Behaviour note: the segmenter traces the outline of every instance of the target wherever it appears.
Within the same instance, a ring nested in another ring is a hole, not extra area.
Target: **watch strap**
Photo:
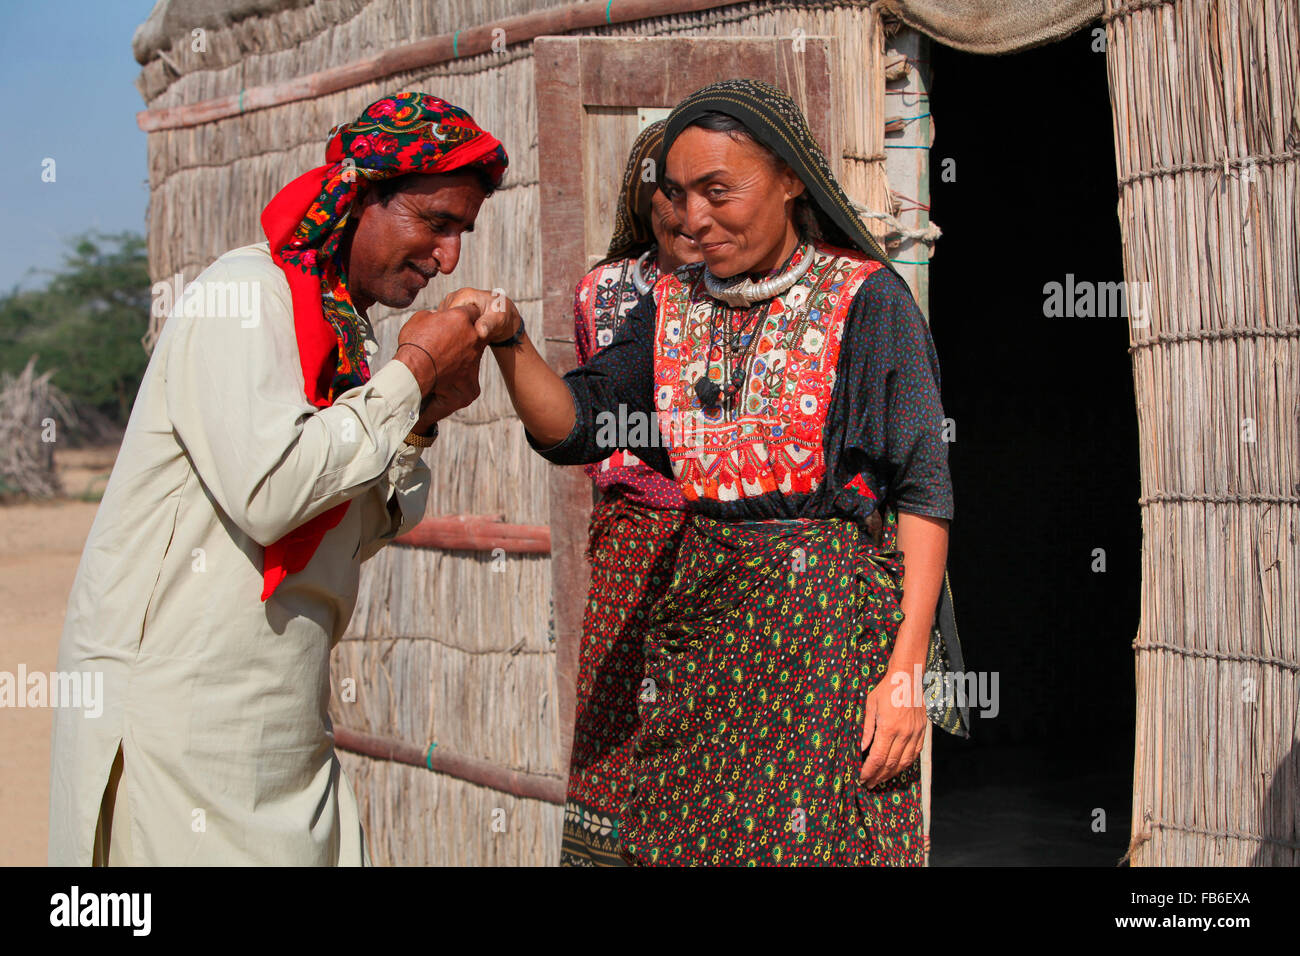
[[[413,431],[407,434],[403,440],[405,444],[416,447],[423,448],[427,448],[433,445],[438,435],[438,426],[436,422],[432,425],[432,431],[427,435],[418,435]]]

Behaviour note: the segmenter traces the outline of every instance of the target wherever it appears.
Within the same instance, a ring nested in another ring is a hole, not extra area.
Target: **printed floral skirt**
[[[669,865],[923,865],[920,759],[900,774],[870,789],[859,783],[865,696],[884,675],[901,620],[902,555],[894,549],[896,515],[889,511],[881,548],[854,522],[835,519],[789,522],[722,522],[694,515],[687,519],[675,571],[649,622],[630,783],[617,833],[621,854],[630,863]]]
[[[585,610],[576,694],[575,730],[563,827],[562,866],[625,865],[618,852],[620,814],[626,794],[632,741],[639,724],[638,697],[643,694],[644,644],[652,607],[664,595],[671,580],[684,517],[682,511],[646,508],[609,495],[594,508],[590,526],[591,587]]]

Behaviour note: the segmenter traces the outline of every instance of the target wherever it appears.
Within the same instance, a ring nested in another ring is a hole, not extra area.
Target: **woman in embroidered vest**
[[[632,741],[639,723],[637,705],[643,679],[645,630],[652,607],[665,592],[673,570],[685,502],[677,485],[626,450],[615,450],[607,459],[584,469],[602,495],[592,512],[589,539],[591,586],[585,608],[577,684],[574,740],[569,772],[561,866],[622,865],[618,849],[618,823],[626,788]],[[661,275],[700,258],[694,243],[681,232],[668,198],[658,191],[655,170],[663,138],[664,120],[648,125],[633,143],[620,190],[613,233],[606,256],[578,284],[575,294],[575,345],[579,363],[584,365],[611,341],[619,324]]]
[[[668,118],[658,181],[704,261],[660,278],[600,354],[561,380],[544,365],[513,314],[514,346],[493,351],[533,448],[550,461],[567,464],[602,460],[597,415],[618,407],[658,416],[666,447],[636,447],[638,456],[678,484],[689,514],[669,590],[652,611],[646,642],[646,677],[655,694],[641,706],[630,783],[620,823],[620,849],[627,861],[641,864],[920,865],[923,861],[918,773],[927,716],[913,670],[923,668],[943,576],[953,507],[934,342],[909,291],[855,213],[790,96],[766,84],[731,79],[695,92]]]

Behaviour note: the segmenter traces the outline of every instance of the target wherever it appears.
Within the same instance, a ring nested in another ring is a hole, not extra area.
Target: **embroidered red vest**
[[[711,326],[715,319],[726,330],[733,312],[704,292],[702,263],[662,277],[656,285],[657,312],[654,363],[655,405],[673,470],[685,499],[728,502],[778,491],[784,494],[810,493],[823,481],[826,466],[822,435],[834,387],[843,331],[854,296],[864,280],[883,265],[858,253],[818,243],[809,270],[758,317],[754,334],[760,337],[738,397],[735,420],[726,409],[703,409],[694,386],[702,375],[724,380],[719,347],[709,357]],[[850,485],[869,495],[860,475]]]

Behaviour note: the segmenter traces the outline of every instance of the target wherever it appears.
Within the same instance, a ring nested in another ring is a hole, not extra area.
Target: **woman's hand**
[[[915,674],[895,669],[892,665],[882,679],[866,696],[862,750],[869,750],[858,780],[870,788],[890,779],[907,769],[914,763],[922,750],[928,718],[923,702],[919,701],[919,689],[913,687]]]
[[[899,510],[896,547],[905,555],[900,609],[903,613],[884,678],[867,694],[862,748],[869,751],[859,778],[866,786],[876,786],[910,767],[922,751],[928,718],[918,677],[925,671],[931,633],[946,561],[949,521]]]
[[[517,346],[492,350],[510,398],[525,429],[545,448],[558,444],[569,435],[575,425],[576,411],[571,393],[560,377],[548,367],[526,333]],[[523,320],[514,303],[503,294],[463,287],[443,299],[440,309],[463,307],[477,310],[480,315],[474,325],[487,344],[504,342],[516,334]]]
[[[515,303],[502,293],[465,287],[447,295],[439,306],[440,310],[458,307],[469,307],[477,309],[479,316],[475,326],[483,340],[490,344],[507,340],[514,335],[522,320]]]

